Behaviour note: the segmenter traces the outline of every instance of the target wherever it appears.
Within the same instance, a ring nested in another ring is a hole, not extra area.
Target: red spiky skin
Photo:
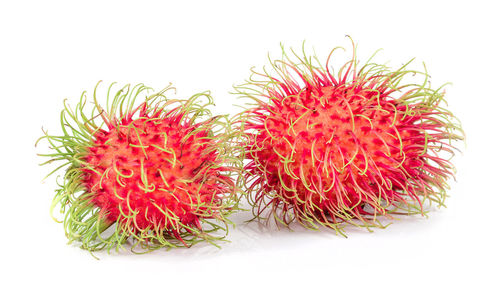
[[[232,191],[233,182],[230,177],[220,174],[228,169],[222,166],[217,151],[213,148],[217,145],[207,129],[200,128],[200,124],[191,124],[183,119],[184,113],[176,109],[166,113],[145,111],[146,105],[142,105],[138,119],[132,119],[133,113],[123,117],[120,122],[108,123],[108,130],[101,129],[95,132],[94,144],[89,148],[85,159],[90,167],[84,170],[86,174],[83,180],[88,192],[93,195],[91,202],[101,209],[101,215],[112,224],[118,220],[123,230],[131,233],[150,230],[165,232],[181,240],[180,233],[188,228],[201,229],[200,219],[218,219],[223,208],[221,204],[222,195]]]
[[[254,194],[253,203],[258,217],[267,211],[282,223],[288,224],[295,219],[307,226],[317,223],[336,228],[339,223],[358,221],[365,225],[374,224],[375,217],[401,208],[411,210],[415,207],[421,210],[423,200],[442,201],[442,192],[446,187],[446,179],[453,174],[453,167],[449,161],[436,155],[438,151],[443,150],[453,153],[453,148],[447,140],[460,138],[449,131],[451,114],[439,106],[441,96],[434,93],[423,99],[415,98],[422,88],[418,87],[404,89],[393,86],[402,73],[370,75],[353,71],[352,65],[337,79],[328,70],[311,67],[304,72],[287,62],[287,68],[282,71],[283,79],[273,78],[266,83],[253,84],[264,89],[257,106],[241,115],[248,141],[247,156],[250,160],[246,167],[246,180],[249,191]],[[291,79],[287,69],[298,75],[300,82]],[[352,79],[347,78],[352,73]]]

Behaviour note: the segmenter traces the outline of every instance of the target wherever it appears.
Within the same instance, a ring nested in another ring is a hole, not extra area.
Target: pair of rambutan
[[[445,108],[442,88],[432,90],[424,71],[422,84],[407,84],[405,78],[420,73],[406,68],[408,64],[395,71],[370,62],[359,68],[356,54],[334,74],[329,67],[331,52],[324,68],[316,66],[305,53],[293,60],[283,53],[284,59],[270,62],[275,72],[254,73],[247,84],[235,87],[237,94],[251,99],[256,103],[231,119],[226,116],[212,116],[207,107],[213,103],[209,93],[196,94],[187,100],[167,99],[166,94],[171,87],[149,95],[150,89],[142,85],[124,87],[113,93],[112,85],[108,90],[105,109],[97,100],[97,85],[90,105],[85,92],[74,109],[66,105],[61,114],[62,136],[42,136],[56,153],[42,154],[51,158],[47,163],[61,160],[66,170],[55,196],[52,207],[60,206],[67,237],[89,250],[120,248],[126,242],[147,250],[164,247],[189,246],[201,241],[215,242],[225,237],[219,231],[227,233],[230,214],[239,209],[240,195],[244,195],[252,205],[255,217],[287,225],[295,221],[308,228],[328,227],[344,235],[344,224],[368,227],[383,226],[378,217],[401,213],[423,213],[426,200],[443,205],[448,187],[446,181],[454,172],[452,164],[440,152],[453,154],[456,149],[451,141],[463,139],[459,122]]]

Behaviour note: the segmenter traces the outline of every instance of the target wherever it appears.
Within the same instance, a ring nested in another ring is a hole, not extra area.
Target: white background
[[[0,3],[0,95],[1,107],[0,189],[1,269],[0,304],[102,305],[271,305],[455,305],[463,303],[478,305],[498,305],[499,267],[499,169],[498,162],[500,112],[498,83],[500,54],[498,10],[492,1],[365,1],[252,1],[138,1],[96,2],[13,1]],[[57,134],[62,100],[66,97],[75,102],[83,89],[91,90],[98,80],[123,84],[143,82],[157,89],[173,81],[179,98],[210,89],[217,103],[216,113],[234,113],[233,104],[242,103],[229,93],[233,84],[241,83],[249,74],[250,67],[266,65],[267,52],[279,56],[281,42],[298,48],[305,38],[323,60],[333,46],[350,46],[347,33],[357,42],[360,59],[365,59],[378,48],[384,48],[378,59],[396,67],[413,57],[426,63],[435,86],[449,81],[454,84],[447,89],[449,108],[462,120],[467,136],[466,152],[454,160],[459,171],[445,208],[432,212],[428,219],[417,216],[397,221],[386,229],[369,232],[351,229],[348,240],[326,230],[315,232],[298,229],[293,232],[243,224],[250,214],[243,213],[233,217],[238,226],[230,232],[230,241],[220,250],[209,246],[138,256],[125,253],[100,256],[99,262],[77,246],[67,246],[62,226],[53,222],[49,215],[49,207],[55,186],[53,178],[40,182],[49,169],[38,166],[40,149],[33,146],[43,127]]]

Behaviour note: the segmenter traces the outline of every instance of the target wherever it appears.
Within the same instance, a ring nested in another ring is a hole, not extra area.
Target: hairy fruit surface
[[[238,116],[249,162],[245,168],[245,183],[255,216],[266,219],[273,218],[280,224],[288,225],[295,220],[308,228],[317,228],[318,224],[332,228],[343,235],[343,224],[351,224],[369,228],[374,226],[383,227],[378,217],[401,213],[424,213],[424,203],[428,201],[443,205],[448,186],[445,181],[454,174],[454,169],[449,159],[456,150],[451,141],[463,139],[459,122],[444,106],[444,92],[441,87],[435,90],[430,87],[427,73],[407,69],[409,63],[396,70],[370,62],[360,67],[354,51],[352,59],[341,65],[336,73],[328,66],[334,49],[328,58],[324,69],[312,63],[320,60],[305,54],[291,58],[284,52],[281,60],[271,61],[273,71],[254,72],[248,83],[236,87],[237,93],[256,102]],[[408,83],[408,79],[417,75],[422,77],[421,84]]]
[[[53,207],[59,205],[65,217],[63,221],[69,241],[79,241],[83,247],[90,250],[118,248],[127,242],[146,250],[164,247],[189,246],[201,241],[213,242],[223,238],[217,231],[227,232],[227,216],[237,208],[237,187],[233,174],[237,173],[239,161],[234,157],[230,144],[230,126],[224,116],[212,117],[207,107],[213,103],[208,93],[197,94],[186,100],[167,99],[165,95],[170,88],[148,95],[150,89],[142,85],[133,86],[127,85],[111,96],[112,86],[108,91],[105,110],[97,101],[96,91],[92,105],[87,104],[85,92],[74,110],[66,106],[61,115],[63,135],[57,136],[46,135],[41,139],[46,139],[56,154],[42,154],[53,158],[48,161],[61,160],[66,162],[60,167],[67,166],[60,188],[56,190]]]

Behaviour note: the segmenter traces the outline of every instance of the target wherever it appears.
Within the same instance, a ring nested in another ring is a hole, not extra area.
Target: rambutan
[[[292,49],[293,57],[289,57],[283,48],[282,60],[270,60],[273,71],[256,72],[252,69],[252,75],[248,82],[235,88],[238,95],[252,99],[254,103],[239,115],[238,125],[246,147],[246,164],[244,177],[248,198],[256,218],[269,221],[273,217],[277,224],[289,225],[295,220],[307,228],[317,228],[321,225],[331,228],[345,236],[344,225],[349,224],[369,228],[386,226],[378,217],[399,214],[425,213],[427,204],[434,203],[442,206],[446,197],[447,179],[454,176],[454,168],[450,161],[456,150],[452,142],[464,139],[460,123],[445,107],[444,88],[431,89],[428,72],[418,72],[407,68],[411,61],[396,70],[371,62],[372,58],[361,67],[356,55],[356,49],[353,43],[353,56],[334,74],[329,65],[334,50],[329,54],[324,68],[314,63],[321,63],[316,56],[298,55]],[[420,84],[407,83],[407,78],[422,76]]]
[[[197,94],[186,100],[167,99],[165,95],[171,86],[150,95],[151,89],[141,84],[134,87],[127,85],[113,93],[112,84],[108,90],[105,110],[97,101],[96,86],[91,104],[87,103],[87,96],[84,92],[75,108],[71,109],[65,102],[61,117],[62,135],[52,136],[46,133],[41,139],[46,139],[54,153],[40,155],[52,158],[44,164],[56,161],[64,161],[61,165],[49,175],[64,167],[66,169],[53,201],[52,210],[59,205],[64,218],[64,227],[69,241],[79,241],[83,248],[90,250],[121,248],[127,242],[131,244],[133,252],[137,247],[146,251],[164,247],[190,246],[203,240],[216,245],[216,241],[224,238],[228,228],[227,216],[237,209],[238,190],[235,178],[239,171],[241,161],[236,158],[232,149],[230,125],[226,116],[212,116],[208,107],[214,103],[208,92]]]

